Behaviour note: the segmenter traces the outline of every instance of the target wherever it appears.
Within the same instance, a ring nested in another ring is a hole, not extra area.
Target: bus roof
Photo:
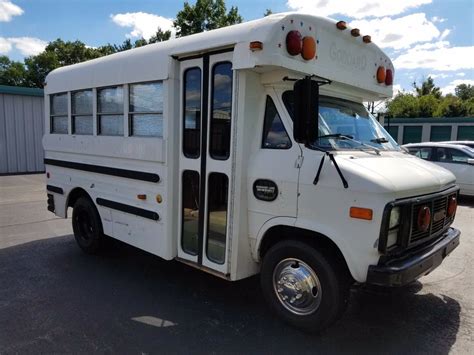
[[[268,68],[284,68],[303,75],[315,75],[329,79],[359,92],[359,96],[368,100],[377,100],[392,96],[392,86],[377,82],[377,69],[382,66],[386,69],[394,70],[391,60],[373,43],[365,43],[360,36],[353,36],[350,29],[341,30],[336,27],[336,21],[327,18],[297,13],[279,13],[256,20],[197,34],[152,44],[77,64],[56,69],[46,77],[46,94],[128,83],[167,79],[174,75],[172,70],[173,60],[217,50],[229,48],[234,48],[233,69],[256,69],[264,71]],[[302,36],[312,36],[316,41],[316,57],[307,61],[300,55],[291,56],[286,49],[286,37],[288,32],[298,30]],[[262,42],[262,49],[255,51],[249,50],[249,44],[256,41]]]

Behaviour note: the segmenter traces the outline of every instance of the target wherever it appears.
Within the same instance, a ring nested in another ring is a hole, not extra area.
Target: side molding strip
[[[157,221],[160,219],[158,213],[140,208],[105,199],[97,198],[96,200],[97,204],[106,207],[127,213],[143,217],[149,219]]]
[[[102,174],[121,177],[132,179],[145,181],[157,183],[161,180],[158,174],[124,169],[101,166],[67,161],[51,159],[44,159],[44,164],[62,167],[72,169],[85,171]]]

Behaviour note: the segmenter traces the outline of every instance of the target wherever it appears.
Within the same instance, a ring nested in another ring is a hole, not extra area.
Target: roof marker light
[[[336,27],[340,30],[345,30],[347,27],[347,25],[345,21],[340,21],[336,23]]]
[[[364,43],[371,43],[371,36],[369,35],[364,35],[362,38]]]
[[[360,36],[360,30],[357,28],[355,28],[351,30],[351,34],[353,37],[357,37]]]
[[[249,47],[250,50],[253,51],[258,51],[263,49],[263,43],[259,41],[252,41],[254,42],[250,42]]]
[[[303,44],[302,37],[300,32],[295,30],[289,31],[286,37],[286,47],[289,54],[293,56],[300,54],[302,52],[302,48]]]
[[[303,39],[303,43],[301,55],[306,60],[310,60],[314,58],[316,54],[316,42],[314,38],[310,36],[305,36]]]
[[[386,74],[385,68],[383,66],[379,66],[377,70],[376,78],[378,83],[383,83],[385,82]]]

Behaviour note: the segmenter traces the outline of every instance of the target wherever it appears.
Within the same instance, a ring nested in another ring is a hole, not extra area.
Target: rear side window
[[[123,128],[124,105],[123,98],[123,89],[120,85],[119,87],[111,87],[97,90],[97,107],[98,129],[100,135],[117,136],[123,136],[124,133]]]
[[[143,83],[130,85],[130,99],[129,111],[131,123],[131,136],[150,137],[163,137],[163,90],[161,82],[153,82],[151,83]]]
[[[280,116],[271,97],[267,95],[265,111],[263,134],[262,143],[262,148],[273,149],[289,149],[291,146],[291,141],[286,131]]]
[[[68,93],[61,93],[61,94],[50,95],[50,111],[51,133],[62,134],[68,134]]]
[[[465,153],[459,150],[450,148],[437,148],[437,159],[439,162],[452,163],[467,163],[467,162],[470,157]]]

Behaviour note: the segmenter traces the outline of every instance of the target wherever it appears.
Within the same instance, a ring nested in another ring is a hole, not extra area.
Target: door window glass
[[[452,163],[467,163],[467,161],[470,157],[465,153],[461,151],[456,149],[446,148],[437,148],[437,159],[439,162]]]
[[[212,70],[212,104],[211,111],[210,134],[210,154],[213,159],[222,160],[228,159],[230,154],[230,144],[232,96],[232,64],[229,62],[223,62],[215,65]]]
[[[182,193],[182,237],[181,244],[183,251],[192,255],[197,255],[198,251],[199,221],[199,199],[200,193],[199,172],[187,170],[183,172]]]
[[[432,160],[432,148],[420,148],[416,153],[415,155],[420,158],[426,160]]]
[[[270,96],[267,96],[266,103],[264,122],[263,135],[262,148],[275,149],[289,149],[291,146],[291,141],[286,131],[282,121],[273,101]]]
[[[228,194],[228,179],[226,175],[222,173],[212,173],[209,175],[208,188],[208,209],[207,248],[207,257],[212,261],[219,264],[223,264],[225,260],[226,240],[227,218]]]
[[[185,71],[184,76],[184,106],[183,129],[183,154],[188,158],[199,158],[200,154],[200,142],[201,112],[201,68],[192,68]]]

